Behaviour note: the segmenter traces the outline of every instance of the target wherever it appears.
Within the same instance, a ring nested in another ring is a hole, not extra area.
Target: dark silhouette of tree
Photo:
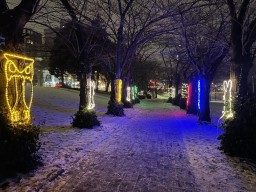
[[[194,68],[196,72],[195,72],[194,76],[197,77],[198,81],[191,81],[194,82],[200,82],[200,101],[199,117],[199,121],[205,121],[209,122],[211,120],[210,115],[210,107],[209,102],[210,86],[213,79],[215,75],[217,70],[226,56],[229,49],[226,39],[228,32],[227,24],[223,10],[219,8],[219,3],[211,4],[203,4],[199,2],[198,5],[193,8],[188,12],[180,12],[180,23],[181,35],[183,39],[183,44],[181,45],[185,48],[188,61]],[[194,100],[198,98],[190,98]],[[193,87],[198,87],[194,85]],[[215,16],[218,15],[218,18]]]
[[[64,76],[68,74],[76,74],[78,73],[77,69],[78,65],[78,62],[67,46],[63,41],[63,39],[58,36],[57,36],[54,41],[54,44],[51,51],[51,55],[49,59],[49,72],[53,75],[61,79],[62,84],[64,84]],[[68,26],[65,27],[61,29],[63,30],[59,33],[63,33],[67,32]]]
[[[4,37],[5,39],[5,49],[13,50],[18,49],[19,42],[20,44],[22,40],[22,35],[23,29],[26,24],[30,19],[32,16],[36,11],[39,4],[40,0],[22,0],[19,5],[13,8],[14,9],[9,9],[5,0],[1,0],[0,3],[0,36]]]
[[[248,78],[249,72],[253,64],[253,60],[255,59],[256,53],[256,48],[255,44],[256,40],[256,14],[255,12],[256,2],[252,0],[244,0],[242,1],[226,0],[229,9],[229,13],[231,20],[231,44],[232,56],[231,60],[232,68],[232,79],[235,83],[236,87],[239,98],[247,95],[248,91]]]

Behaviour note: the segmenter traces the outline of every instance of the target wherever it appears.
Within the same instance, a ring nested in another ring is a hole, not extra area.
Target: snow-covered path
[[[35,118],[35,123],[43,123],[41,138],[42,146],[40,150],[45,165],[34,172],[11,180],[5,191],[73,191],[100,192],[105,191],[109,192],[118,191],[122,192],[131,191],[151,191],[155,192],[170,191],[232,191],[256,191],[256,171],[254,166],[235,158],[230,158],[217,149],[218,145],[217,136],[222,132],[211,125],[197,125],[197,116],[189,115],[175,107],[160,100],[145,100],[131,109],[125,109],[126,117],[115,117],[105,115],[108,96],[103,94],[98,94],[96,98],[98,117],[102,125],[93,129],[74,129],[70,127],[71,116],[75,113],[78,107],[78,91],[49,88],[36,88],[33,110]]]

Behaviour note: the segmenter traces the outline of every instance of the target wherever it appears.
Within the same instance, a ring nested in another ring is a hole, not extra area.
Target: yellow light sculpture
[[[87,85],[89,86],[88,89],[89,87],[88,99],[89,97],[88,102],[87,109],[93,109],[95,106],[94,98],[95,92],[95,86],[96,88],[95,83],[94,81],[91,81],[91,79],[87,79]]]
[[[122,89],[122,80],[121,79],[117,79],[115,80],[116,92],[116,101],[117,103],[121,103]]]
[[[224,103],[224,107],[223,109],[221,118],[225,117],[225,118],[229,119],[227,118],[232,118],[234,114],[233,115],[232,106],[232,91],[231,93],[232,87],[232,81],[230,80],[226,81],[224,81],[223,84],[224,95],[223,96]]]
[[[127,89],[127,95],[126,99],[129,103],[131,100],[131,87],[128,86]]]
[[[29,123],[31,119],[30,111],[32,103],[33,93],[33,84],[32,84],[34,72],[34,60],[23,56],[14,54],[4,53],[4,58],[6,59],[4,63],[4,70],[6,81],[6,91],[5,89],[6,102],[9,112],[9,119],[11,123],[24,124]],[[27,104],[25,96],[25,87],[27,81],[31,84],[31,95],[28,104]]]

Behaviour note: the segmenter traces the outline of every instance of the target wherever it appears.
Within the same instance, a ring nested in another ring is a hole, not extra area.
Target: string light
[[[133,87],[134,97],[134,99],[137,98],[138,95],[137,90],[137,86],[135,84]]]
[[[131,87],[128,86],[127,89],[127,95],[126,99],[129,103],[131,100]]]
[[[117,103],[121,103],[122,89],[122,80],[120,79],[116,79],[116,99]]]
[[[6,80],[6,84],[5,95],[7,107],[9,111],[9,119],[12,123],[16,123],[21,124],[29,123],[31,119],[30,111],[32,103],[33,93],[33,86],[34,64],[34,60],[23,56],[14,54],[4,53],[4,57],[6,60],[4,63],[4,71]],[[31,94],[30,99],[28,104],[26,103],[25,92],[25,86],[27,80],[31,85]],[[9,95],[9,90],[11,90],[10,92],[16,94]],[[12,87],[11,80],[14,84]]]
[[[171,87],[171,97],[174,98],[175,98],[176,94],[175,96],[175,88],[173,87]]]
[[[134,92],[134,88],[132,86],[131,89],[131,99],[134,100],[135,100]]]
[[[232,118],[234,115],[232,109],[232,91],[231,93],[232,87],[232,81],[231,80],[225,81],[223,83],[224,96],[223,94],[224,106],[222,113],[222,117],[221,115],[220,119],[224,117],[228,119],[228,118]]]
[[[184,83],[182,83],[181,92],[181,98],[187,98],[187,94],[188,84]]]
[[[188,87],[188,91],[186,92],[188,92],[187,101],[187,106],[191,105],[190,104],[192,93],[192,83],[189,83]]]
[[[95,97],[95,88],[96,86],[94,81],[91,81],[91,78],[88,78],[87,81],[87,85],[89,86],[88,89],[89,87],[88,92],[89,90],[88,95],[88,102],[87,109],[89,109],[89,110],[94,108],[95,106],[94,95]]]
[[[201,101],[200,103],[201,95],[201,82],[202,81],[198,80],[198,107],[199,111],[200,109]]]

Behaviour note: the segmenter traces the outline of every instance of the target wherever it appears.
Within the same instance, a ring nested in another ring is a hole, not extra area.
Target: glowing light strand
[[[116,79],[116,101],[117,103],[121,103],[122,89],[122,80],[120,79]]]
[[[131,87],[128,86],[126,92],[127,90],[127,95],[126,99],[129,103],[131,100]]]
[[[192,83],[189,83],[187,93],[188,93],[187,100],[187,108],[189,106],[191,102],[189,101],[191,101],[192,89]]]
[[[200,111],[201,101],[200,103],[201,97],[201,82],[202,81],[198,80],[198,108]]]
[[[138,97],[138,90],[136,85],[133,86],[134,95],[134,99]]]
[[[33,69],[34,60],[23,56],[14,54],[4,53],[4,57],[6,60],[4,63],[4,71],[6,80],[6,84],[5,95],[7,107],[9,111],[9,115],[10,113],[9,119],[12,123],[16,123],[21,124],[29,123],[31,119],[30,110],[32,104],[33,92],[33,81],[34,67]],[[31,94],[30,99],[28,104],[26,103],[25,92],[25,84],[27,80],[31,85]],[[10,97],[9,94],[9,89],[14,89],[15,94],[15,98]],[[11,86],[10,83],[13,80],[14,87]],[[21,86],[20,90],[17,88]],[[11,102],[14,103],[12,107]]]
[[[222,119],[224,117],[228,119],[228,118],[232,118],[234,115],[232,109],[232,91],[231,93],[232,87],[232,81],[230,80],[226,81],[223,82],[223,86],[224,96],[223,94],[224,105],[222,113],[222,116],[219,118]]]
[[[96,86],[94,81],[90,81],[92,80],[89,78],[87,79],[87,83],[89,86],[89,90],[88,90],[89,92],[88,99],[89,97],[88,102],[87,109],[90,109],[88,110],[95,108],[95,103],[94,99],[95,93],[95,88]]]
[[[131,99],[134,100],[135,100],[134,92],[134,88],[132,86],[131,89]]]
[[[175,98],[176,94],[175,96],[175,88],[173,87],[171,87],[171,97],[174,98]]]
[[[187,98],[187,94],[188,84],[186,83],[182,83],[181,92],[181,98]]]

